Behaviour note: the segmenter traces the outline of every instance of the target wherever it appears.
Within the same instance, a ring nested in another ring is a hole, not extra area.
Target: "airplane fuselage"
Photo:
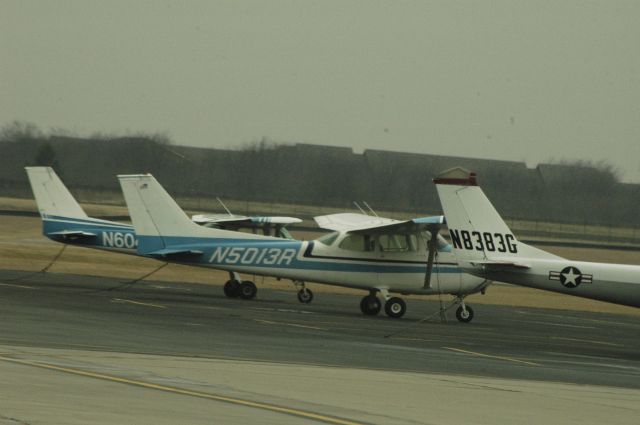
[[[138,242],[134,229],[131,225],[92,218],[84,219],[53,216],[48,216],[43,218],[43,234],[49,238],[57,242],[74,245],[123,253],[136,255]]]
[[[640,266],[573,261],[561,259],[556,260],[518,258],[518,261],[528,265],[530,269],[516,269],[490,270],[467,263],[460,264],[462,268],[469,273],[495,281],[510,283],[572,295],[636,307],[640,307]]]
[[[221,239],[165,237],[138,237],[130,225],[92,218],[84,219],[50,216],[43,218],[43,233],[53,241],[79,246],[145,256],[137,250],[140,239],[147,248],[151,245],[157,250],[169,245],[176,250],[182,246],[203,253],[197,256],[189,255],[150,256],[163,261],[213,268],[223,270],[304,281],[308,281],[361,289],[383,288],[393,292],[408,294],[468,294],[477,292],[487,286],[486,279],[463,272],[458,266],[452,253],[440,252],[434,265],[430,288],[424,288],[426,268],[426,255],[424,251],[408,253],[357,252],[327,246],[319,242],[278,239]],[[73,232],[86,232],[83,237]]]
[[[315,282],[362,289],[384,288],[390,291],[411,294],[467,294],[477,292],[486,286],[486,280],[465,273],[457,266],[452,253],[441,253],[434,266],[431,288],[424,288],[426,268],[426,257],[424,252],[412,254],[404,253],[354,252],[327,246],[315,241],[241,239],[220,239],[140,236],[140,244],[150,252],[149,245],[160,251],[165,244],[175,250],[198,251],[197,255],[184,253],[162,258],[167,261],[238,272]]]

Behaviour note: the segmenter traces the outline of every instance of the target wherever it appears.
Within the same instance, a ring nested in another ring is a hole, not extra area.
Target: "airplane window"
[[[380,235],[378,239],[379,244],[382,251],[389,252],[394,252],[417,251],[418,243],[416,235],[412,234],[405,235],[397,234],[391,235]]]
[[[411,251],[417,251],[418,249],[418,239],[416,234],[411,234],[409,235],[405,235],[407,239],[408,250]]]
[[[340,243],[339,247],[343,249],[357,251],[373,251],[375,247],[375,244],[370,235],[351,234],[344,238]]]
[[[339,234],[339,232],[334,232],[324,235],[317,239],[317,241],[322,243],[328,246],[332,245],[337,238]]]

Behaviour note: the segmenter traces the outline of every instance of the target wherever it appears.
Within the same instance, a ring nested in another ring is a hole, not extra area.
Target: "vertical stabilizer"
[[[193,223],[178,205],[151,174],[142,174],[140,175],[122,175],[118,176],[134,227],[138,236],[198,236],[203,228]]]
[[[43,219],[49,216],[54,216],[72,218],[88,218],[87,215],[51,167],[25,167],[38,208],[40,214]]]
[[[443,172],[434,180],[442,206],[451,238],[452,245],[458,261],[473,262],[491,261],[495,259],[534,258],[560,258],[554,255],[519,242],[477,183],[475,174],[458,167]]]
[[[147,174],[141,175],[122,175],[118,176],[134,227],[139,241],[138,252],[144,255],[177,244],[191,244],[199,242],[193,238],[270,239],[279,239],[199,226],[192,221],[152,175]]]

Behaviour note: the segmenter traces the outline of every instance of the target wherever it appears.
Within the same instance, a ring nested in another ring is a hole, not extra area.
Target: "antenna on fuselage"
[[[371,207],[366,201],[362,201],[364,205],[368,208],[375,217],[379,217],[378,215]]]
[[[361,213],[365,215],[370,215],[365,211],[363,210],[359,204],[355,201],[353,201],[353,204],[359,209]]]
[[[229,209],[226,206],[223,202],[219,197],[216,197],[216,199],[222,206],[228,214],[228,215],[233,216],[233,215]]]

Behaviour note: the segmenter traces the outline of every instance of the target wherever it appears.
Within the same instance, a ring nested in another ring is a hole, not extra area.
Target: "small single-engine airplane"
[[[137,248],[138,242],[133,225],[89,217],[51,167],[25,167],[43,223],[43,234],[50,239],[65,244],[138,255]],[[280,238],[291,238],[285,226],[289,224],[302,222],[299,218],[289,217],[253,216],[251,217],[231,214],[224,204],[218,200],[229,214],[209,214],[193,215],[193,221],[203,226],[222,228],[235,231],[242,229],[261,230],[266,234],[273,233]],[[252,299],[257,295],[257,286],[251,281],[242,279],[237,272],[229,270],[230,277],[224,287],[225,296]]]
[[[370,294],[363,298],[360,304],[361,311],[367,315],[377,315],[382,307],[377,292],[385,298],[385,313],[391,317],[402,317],[407,309],[402,298],[390,296],[390,292],[406,294],[453,294],[459,307],[456,314],[460,321],[467,322],[473,318],[473,310],[464,304],[464,296],[484,290],[488,281],[461,272],[454,260],[450,247],[437,232],[443,220],[441,216],[402,221],[376,218],[373,224],[370,216],[358,226],[353,225],[353,217],[341,216],[347,224],[339,223],[340,215],[327,216],[324,227],[351,226],[347,231],[331,233],[312,241],[300,241],[201,227],[192,222],[152,175],[118,175],[138,240],[138,253],[167,261],[290,279],[294,281],[310,281],[367,290]]]
[[[491,280],[510,283],[630,306],[640,307],[640,266],[585,262],[569,260],[530,246],[518,241],[477,183],[475,174],[461,168],[454,168],[444,172],[434,179],[449,229],[454,252],[460,267],[471,274]]]

